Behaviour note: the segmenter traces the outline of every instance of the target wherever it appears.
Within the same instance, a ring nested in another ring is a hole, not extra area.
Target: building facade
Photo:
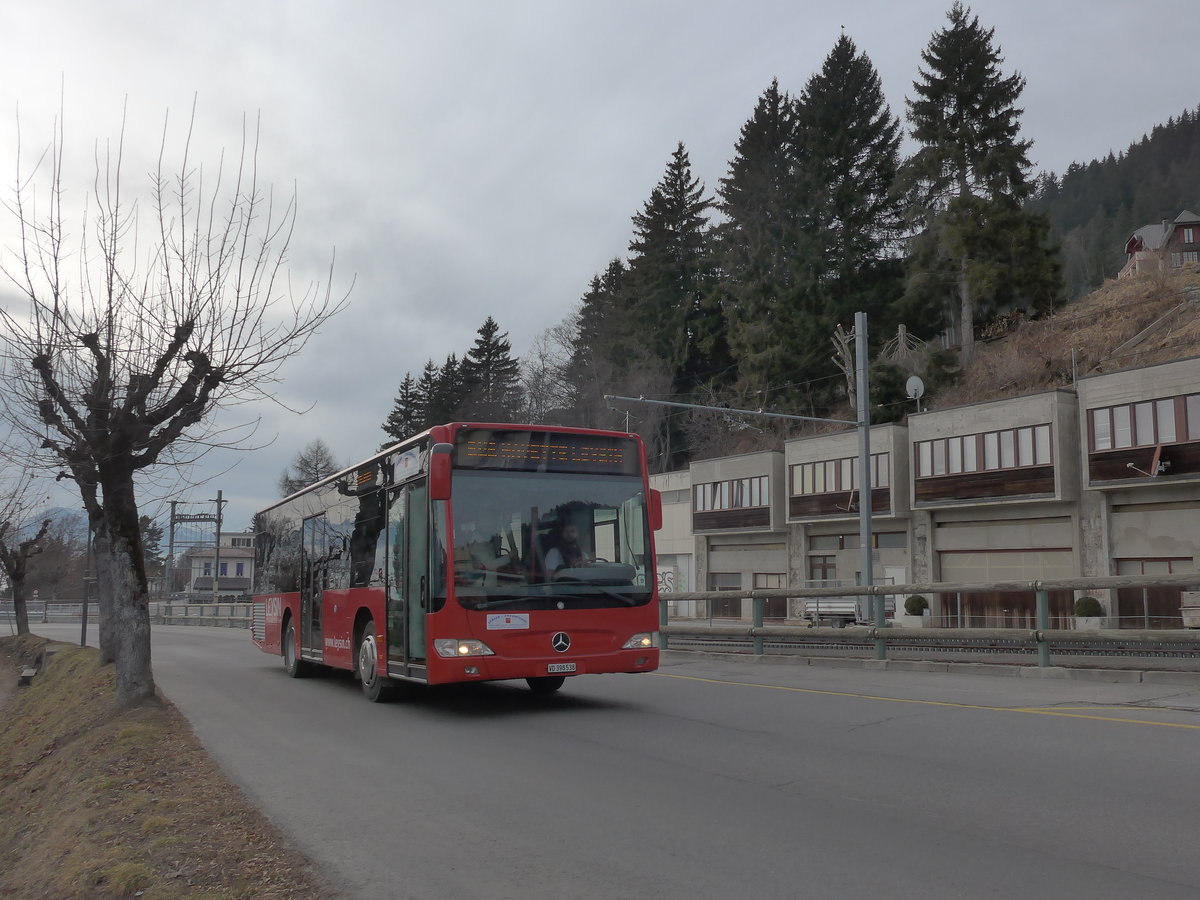
[[[875,583],[979,584],[1108,575],[1182,574],[1200,571],[1200,357],[1143,368],[1091,376],[1066,389],[909,415],[906,424],[871,428],[868,491],[860,485],[857,430],[790,440],[781,452],[769,451],[695,462],[686,470],[653,477],[652,486],[664,491],[665,526],[658,538],[660,562],[674,573],[676,590],[692,589],[730,591],[730,599],[692,612],[748,620],[751,606],[737,592],[794,586],[856,584],[862,564],[858,509],[865,496],[872,509],[872,569]],[[960,593],[948,591],[929,598],[935,623],[947,626],[1034,627],[1035,592]],[[1111,624],[1132,627],[1179,627],[1180,588],[1097,592]],[[1078,591],[1050,591],[1051,621],[1070,619]],[[798,619],[798,608],[781,601],[768,604],[768,618]]]
[[[248,594],[253,583],[254,565],[254,535],[248,532],[238,533],[222,532],[219,538],[219,551],[213,547],[201,547],[188,549],[181,557],[181,568],[186,575],[182,588],[184,595],[210,596],[214,594],[222,596]]]

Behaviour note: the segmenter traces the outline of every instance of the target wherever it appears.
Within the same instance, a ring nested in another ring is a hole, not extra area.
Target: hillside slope
[[[1193,268],[1187,271],[1118,281],[1109,279],[1101,288],[1061,308],[1057,313],[1034,321],[1019,319],[1008,323],[1006,332],[977,346],[976,358],[959,384],[934,397],[927,408],[941,408],[1022,395],[1072,385],[1076,377],[1141,367],[1200,354],[1200,272]]]

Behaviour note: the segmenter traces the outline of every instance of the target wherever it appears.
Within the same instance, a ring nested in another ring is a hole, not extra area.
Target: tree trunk
[[[106,526],[102,525],[93,536],[92,551],[92,564],[94,568],[96,596],[99,611],[97,629],[101,665],[115,663],[117,655],[113,606],[114,588],[113,559],[110,551],[111,541],[107,534]]]
[[[17,634],[22,635],[30,633],[27,604],[23,583],[12,581],[14,611],[16,622]]]
[[[98,565],[106,556],[107,560],[111,630],[116,667],[117,705],[122,709],[132,707],[154,696],[155,688],[151,668],[151,642],[148,587],[146,580],[132,473],[116,473],[104,486],[104,505],[108,545],[106,554],[97,554]],[[105,591],[101,589],[101,604],[105,602]]]
[[[961,319],[961,361],[965,371],[972,361],[974,353],[973,314],[973,303],[967,278],[968,262],[964,256],[960,264],[959,284]]]
[[[119,546],[109,555],[114,578],[112,611],[111,615],[116,667],[117,706],[122,709],[135,706],[147,698],[153,697],[155,690],[151,667],[151,640],[147,590],[139,587],[133,571],[132,559],[127,549]]]

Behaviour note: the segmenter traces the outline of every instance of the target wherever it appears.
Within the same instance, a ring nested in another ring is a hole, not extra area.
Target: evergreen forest
[[[646,441],[652,472],[682,467],[691,460],[759,448],[811,426],[607,398],[630,397],[735,409],[765,409],[812,417],[850,417],[853,313],[864,310],[870,322],[872,422],[892,421],[903,415],[907,376],[921,375],[931,400],[970,367],[976,340],[1012,313],[1037,319],[1097,286],[1122,267],[1124,241],[1138,227],[1200,207],[1200,111],[1185,111],[1117,156],[1034,177],[1020,123],[1024,77],[1006,69],[997,36],[962,2],[955,2],[923,51],[900,119],[887,105],[877,70],[844,32],[814,74],[793,93],[775,80],[765,87],[741,128],[723,176],[711,188],[694,175],[685,143],[677,143],[643,205],[632,213],[629,247],[591,277],[569,315],[537,337],[525,358],[514,358],[508,335],[490,315],[480,327],[473,346],[404,376],[383,427],[390,443],[444,421],[463,420],[562,424],[636,431]],[[915,149],[907,158],[900,154],[905,133]]]

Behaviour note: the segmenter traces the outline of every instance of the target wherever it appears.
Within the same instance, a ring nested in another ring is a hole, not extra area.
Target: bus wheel
[[[549,695],[559,690],[565,682],[565,676],[545,676],[543,677],[533,677],[525,679],[530,689],[535,695]]]
[[[298,657],[296,648],[297,644],[294,620],[289,619],[282,640],[282,658],[286,673],[293,678],[306,677],[311,671],[311,665]]]
[[[378,654],[375,627],[373,620],[368,620],[364,625],[358,651],[358,672],[364,695],[373,702],[384,702],[391,698],[392,692],[389,680],[386,676],[380,676],[377,670]]]

